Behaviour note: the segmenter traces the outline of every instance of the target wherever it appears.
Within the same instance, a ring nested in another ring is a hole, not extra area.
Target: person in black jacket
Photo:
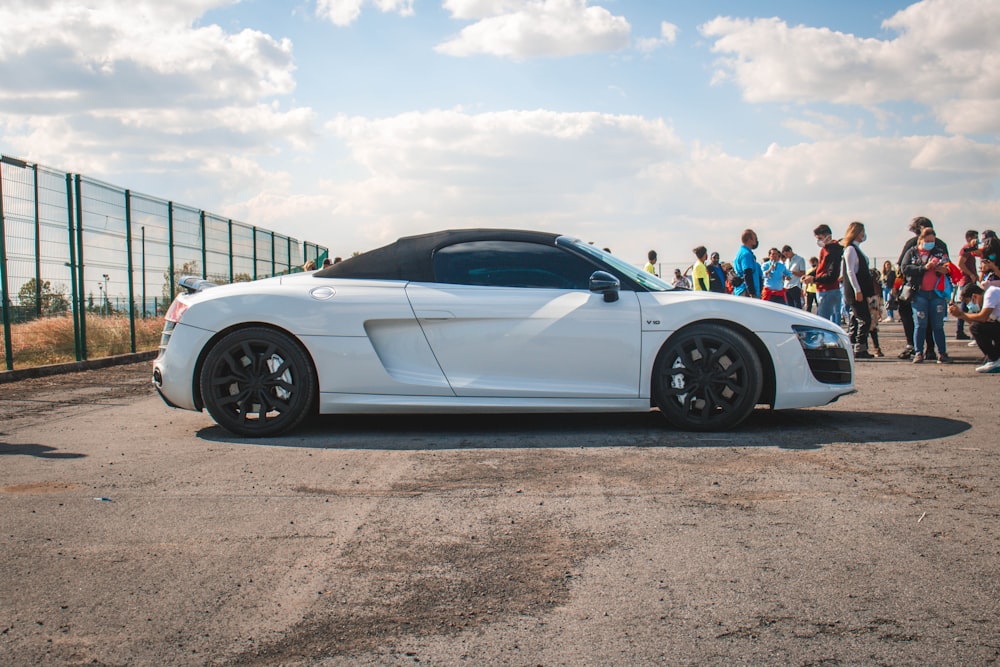
[[[842,304],[842,294],[840,285],[842,269],[843,247],[833,238],[831,228],[825,224],[820,224],[813,232],[820,250],[819,264],[814,274],[804,276],[802,280],[807,285],[811,283],[816,285],[817,293],[817,315],[839,325],[841,320]]]
[[[912,307],[912,303],[900,301],[898,305],[898,313],[903,326],[904,334],[906,338],[907,344],[903,351],[897,357],[901,359],[911,359],[914,353],[914,323]],[[902,267],[903,260],[907,252],[916,245],[920,233],[926,227],[933,229],[933,222],[925,217],[919,216],[912,219],[909,225],[909,230],[914,236],[905,243],[898,259],[897,266]],[[932,339],[928,337],[926,343],[925,359],[930,360],[936,360]],[[944,250],[947,255],[947,245],[942,241],[937,242]]]
[[[948,274],[949,259],[946,246],[938,244],[933,228],[925,227],[921,232],[917,243],[907,251],[901,264],[901,270],[915,293],[911,303],[915,325],[914,332],[914,348],[913,363],[922,363],[925,359],[923,352],[925,341],[932,336],[938,351],[936,360],[940,364],[952,362],[946,351],[946,341],[944,329],[944,318],[947,313],[948,300],[938,287],[942,278]]]
[[[710,258],[710,263],[706,265],[709,273],[710,286],[710,291],[720,293],[726,293],[726,279],[725,272],[720,263],[720,256],[718,252],[712,252]]]

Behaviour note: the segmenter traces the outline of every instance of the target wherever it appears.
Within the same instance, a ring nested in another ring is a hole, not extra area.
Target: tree
[[[169,271],[164,271],[164,277],[165,281],[162,288],[162,295],[164,308],[168,307],[175,297],[181,290],[177,286],[177,282],[182,276],[191,275],[201,276],[201,270],[199,264],[195,259],[184,263],[180,268],[174,270],[172,277]]]
[[[26,312],[37,312],[45,316],[65,314],[69,309],[69,301],[65,294],[52,288],[50,281],[42,281],[38,290],[35,278],[31,278],[21,286],[18,295],[19,303]]]

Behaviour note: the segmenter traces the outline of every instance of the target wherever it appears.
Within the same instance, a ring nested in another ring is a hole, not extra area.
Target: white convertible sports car
[[[192,410],[206,409],[220,426],[240,436],[271,436],[291,430],[312,413],[615,412],[659,410],[675,427],[691,430],[725,430],[743,421],[759,404],[779,409],[821,406],[854,391],[852,347],[840,327],[803,311],[747,298],[675,289],[659,279],[582,241],[556,234],[528,231],[478,229],[449,231],[409,237],[321,270],[220,287],[191,277],[180,282],[188,291],[171,304],[153,372],[154,385],[169,406]]]

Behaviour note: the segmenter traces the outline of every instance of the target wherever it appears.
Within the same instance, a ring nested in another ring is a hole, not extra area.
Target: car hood
[[[669,292],[646,293],[644,301],[648,300],[673,312],[683,306],[690,320],[712,318],[740,322],[755,331],[788,332],[792,325],[819,327],[842,334],[844,329],[829,320],[803,310],[776,303],[745,297],[699,291],[676,290]],[[663,323],[673,330],[682,326],[677,317],[663,317]]]

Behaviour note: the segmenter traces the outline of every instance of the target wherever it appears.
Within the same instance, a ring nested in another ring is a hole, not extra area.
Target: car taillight
[[[187,304],[179,299],[175,299],[171,304],[165,316],[165,321],[173,323],[178,323],[189,306]]]

